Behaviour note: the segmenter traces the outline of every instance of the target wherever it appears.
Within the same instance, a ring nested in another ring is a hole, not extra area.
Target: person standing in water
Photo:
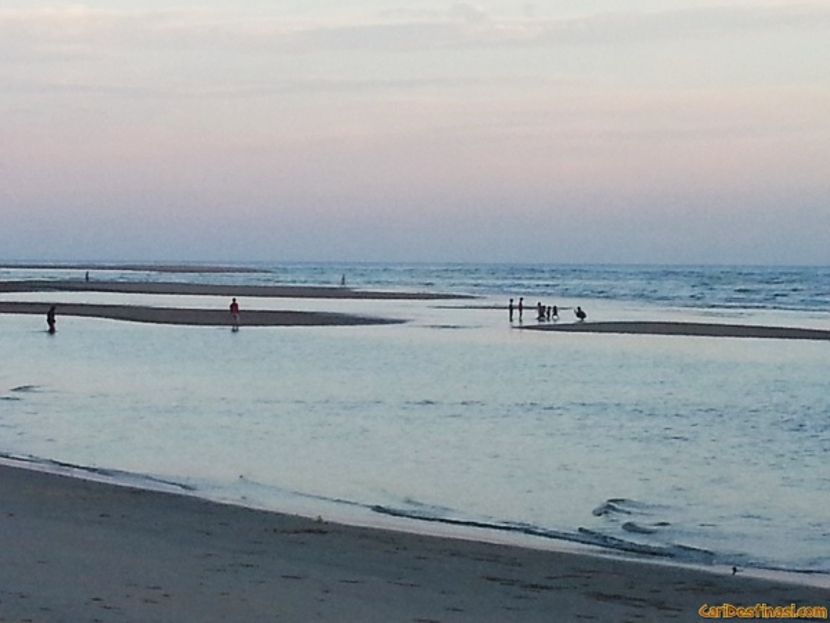
[[[522,322],[523,312],[523,297],[520,297],[518,303],[518,318],[520,323]]]
[[[587,315],[585,311],[579,306],[578,305],[575,311],[576,312],[574,312],[578,320],[578,322],[582,322],[586,319]]]
[[[56,306],[52,305],[47,312],[46,319],[47,319],[48,331],[49,334],[54,334],[56,331],[56,317],[55,319],[56,311]]]
[[[240,312],[238,303],[236,298],[233,298],[231,303],[229,307],[232,318],[233,326],[233,331],[238,331],[239,327],[239,314]]]
[[[511,299],[510,297],[508,306],[509,314],[509,320],[512,324],[513,321],[514,315],[514,305],[512,297]]]

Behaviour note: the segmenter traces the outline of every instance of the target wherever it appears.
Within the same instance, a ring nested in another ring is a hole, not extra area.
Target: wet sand
[[[232,318],[228,310],[155,307],[128,305],[80,304],[59,304],[57,308],[58,325],[61,317],[91,317],[127,321],[160,324],[206,326],[233,326]],[[400,320],[327,312],[275,310],[248,310],[240,314],[239,326],[339,326],[392,324],[404,322]],[[44,303],[16,302],[0,302],[0,314],[31,314],[44,316],[51,305]]]
[[[355,290],[346,287],[300,286],[283,285],[275,286],[229,285],[180,283],[76,281],[28,280],[24,281],[0,281],[0,293],[65,291],[72,292],[99,292],[178,295],[196,295],[248,297],[346,299],[411,300],[442,300],[475,298],[469,296],[422,292],[406,292]]]
[[[519,328],[529,330],[586,333],[602,333],[648,335],[674,335],[743,338],[822,340],[830,340],[830,330],[783,327],[711,323],[631,321],[620,322],[590,322],[566,324],[552,323],[533,325],[528,324]]]
[[[676,621],[699,621],[698,609],[704,604],[828,605],[830,589],[784,583],[591,555],[541,551],[508,546],[356,527],[212,503],[186,496],[125,488],[0,465],[0,620],[132,622],[230,621],[335,622],[425,622]]]

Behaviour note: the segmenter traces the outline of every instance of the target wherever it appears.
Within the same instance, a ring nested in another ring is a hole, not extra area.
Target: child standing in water
[[[46,316],[47,320],[48,329],[48,333],[53,334],[56,332],[56,321],[55,317],[56,313],[56,306],[52,305],[49,309]]]

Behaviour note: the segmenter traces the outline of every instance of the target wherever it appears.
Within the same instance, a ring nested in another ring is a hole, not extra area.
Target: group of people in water
[[[540,301],[536,305],[536,318],[539,322],[550,321],[555,322],[559,320],[559,312],[560,308],[557,305],[547,306]],[[518,303],[514,305],[514,299],[510,298],[508,303],[509,319],[511,323],[514,322],[514,316],[517,312],[519,322],[523,322],[524,306],[524,298],[519,296]],[[574,311],[578,322],[583,322],[587,317],[586,312],[578,305]]]
[[[555,305],[551,306],[544,306],[540,300],[536,305],[536,318],[539,322],[548,321],[553,321],[555,322],[559,320],[559,307]],[[518,320],[521,324],[523,320],[524,308],[524,297],[519,297],[517,305],[514,305],[514,299],[510,298],[508,303],[509,319],[511,323],[514,321],[514,314],[518,312]],[[236,298],[232,298],[229,308],[231,319],[232,329],[234,332],[239,330],[240,308]],[[49,335],[56,333],[56,306],[52,305],[49,309],[46,316],[48,331]],[[574,312],[578,322],[583,322],[588,316],[581,307],[577,306]]]

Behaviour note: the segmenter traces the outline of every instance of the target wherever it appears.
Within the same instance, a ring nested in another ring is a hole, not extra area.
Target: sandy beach
[[[228,310],[156,307],[127,305],[81,304],[60,304],[57,310],[58,318],[67,316],[100,318],[125,321],[159,324],[205,326],[230,326],[234,324]],[[239,326],[336,326],[390,324],[401,322],[397,320],[337,313],[309,311],[265,310],[248,310],[240,315]],[[22,302],[0,302],[0,314],[24,314],[45,315],[49,308],[49,304]]]
[[[527,325],[519,328],[528,330],[579,333],[602,333],[648,335],[675,335],[742,338],[824,340],[830,340],[830,331],[817,329],[712,323],[674,322],[620,321],[618,322],[592,322],[565,324],[551,324]]]
[[[197,295],[219,296],[289,298],[351,299],[384,300],[441,300],[474,298],[466,295],[454,295],[426,292],[408,292],[355,290],[345,287],[307,286],[282,285],[278,286],[224,285],[181,283],[121,282],[34,280],[24,281],[0,281],[0,293],[65,291],[70,292],[100,292],[144,294]]]
[[[805,586],[597,556],[546,551],[356,527],[212,503],[188,496],[120,487],[0,465],[0,621],[200,622],[223,621],[441,622],[568,621],[698,621],[701,605],[829,605],[830,589]]]

